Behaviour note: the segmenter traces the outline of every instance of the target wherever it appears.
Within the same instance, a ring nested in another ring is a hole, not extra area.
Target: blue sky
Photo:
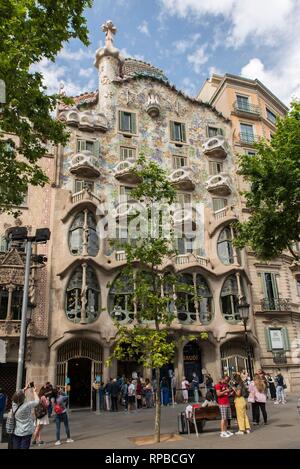
[[[74,40],[65,45],[54,64],[42,61],[36,68],[42,72],[50,92],[57,91],[60,81],[64,82],[67,93],[72,95],[98,88],[97,70],[92,66],[96,49],[104,43],[104,34],[101,30],[101,26],[107,19],[111,19],[118,29],[114,44],[126,55],[142,59],[163,69],[171,82],[192,96],[196,95],[204,81],[212,72],[241,74],[253,78],[258,78],[288,105],[292,96],[300,96],[300,0],[187,0],[94,0],[93,7],[85,12],[89,28],[91,45],[87,49],[78,41]]]

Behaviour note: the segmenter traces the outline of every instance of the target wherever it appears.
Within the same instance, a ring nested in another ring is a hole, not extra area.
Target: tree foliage
[[[300,101],[294,101],[291,105],[291,109],[285,117],[277,119],[277,129],[270,142],[262,141],[256,145],[257,152],[255,156],[241,155],[239,159],[240,167],[239,172],[250,184],[251,190],[245,192],[247,206],[250,210],[250,217],[246,222],[237,224],[238,232],[236,243],[238,247],[250,246],[259,258],[268,260],[277,256],[287,248],[297,259],[297,255],[293,249],[293,243],[300,241]]]
[[[28,184],[37,185],[44,185],[48,179],[39,166],[39,161],[46,153],[45,145],[47,141],[57,144],[63,144],[67,142],[68,136],[62,123],[54,119],[51,114],[56,107],[58,95],[48,96],[42,82],[42,75],[38,73],[32,73],[29,68],[43,59],[54,61],[64,42],[72,38],[79,38],[85,45],[89,44],[86,21],[82,14],[85,8],[91,6],[92,0],[7,0],[0,3],[0,79],[5,83],[6,93],[6,103],[0,103],[0,202],[1,210],[12,211],[12,207],[21,203],[27,191]],[[22,158],[16,157],[18,153],[22,154]],[[4,133],[8,135],[5,140]]]

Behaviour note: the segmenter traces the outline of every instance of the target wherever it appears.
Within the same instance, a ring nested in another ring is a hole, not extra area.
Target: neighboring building
[[[25,243],[12,241],[10,235],[13,228],[23,226],[27,227],[29,235],[34,235],[37,228],[47,228],[51,225],[53,191],[50,184],[54,175],[54,148],[49,146],[48,153],[40,162],[41,166],[51,181],[44,187],[29,187],[28,193],[22,205],[16,208],[20,213],[17,218],[5,213],[0,213],[0,382],[6,393],[11,397],[15,390],[16,382],[21,319],[21,315],[24,279],[25,255]],[[46,366],[49,359],[48,347],[49,283],[50,258],[45,266],[32,262],[29,291],[29,309],[31,313],[31,320],[28,324],[26,350],[26,368],[33,380],[42,384],[47,378],[48,371]],[[38,254],[49,257],[49,246],[45,245],[33,246],[33,255]],[[15,136],[0,134],[0,138],[11,139],[15,140]]]
[[[103,204],[112,200],[116,208],[116,214],[120,213],[119,196],[126,195],[130,204],[130,190],[136,182],[130,169],[141,150],[165,168],[178,191],[178,201],[198,203],[203,213],[202,234],[202,245],[196,248],[189,239],[180,239],[178,247],[180,254],[168,262],[175,272],[183,274],[182,281],[196,286],[203,298],[198,308],[187,293],[182,293],[181,304],[176,311],[177,317],[170,327],[170,335],[175,337],[177,346],[175,360],[163,373],[174,367],[179,384],[184,374],[190,378],[194,370],[200,375],[206,370],[217,380],[222,370],[246,369],[246,359],[244,345],[244,331],[237,308],[238,300],[245,295],[250,302],[249,289],[250,283],[243,253],[238,254],[232,245],[233,231],[231,224],[239,217],[235,164],[231,146],[232,130],[230,122],[211,106],[190,98],[171,86],[162,71],[147,63],[131,59],[124,59],[112,43],[114,28],[109,21],[104,27],[106,34],[106,46],[97,51],[95,64],[99,71],[99,92],[85,94],[75,98],[74,106],[59,106],[58,118],[65,121],[70,132],[70,139],[66,148],[59,148],[56,167],[60,169],[56,183],[54,210],[55,218],[52,228],[52,247],[49,343],[50,352],[49,379],[59,385],[71,380],[71,405],[90,405],[90,386],[96,375],[101,375],[105,381],[110,377],[140,371],[151,377],[151,370],[141,370],[136,363],[114,361],[109,369],[103,364],[113,349],[117,330],[113,319],[132,325],[136,306],[132,301],[133,285],[129,283],[123,292],[116,293],[115,282],[126,262],[124,252],[114,251],[107,240],[99,239],[96,230],[97,223],[105,214]],[[253,317],[248,326],[254,365],[259,366],[258,341],[253,331]],[[205,330],[210,334],[207,341],[188,342],[189,333],[198,334]],[[222,136],[216,141],[214,134],[210,136],[210,129],[220,129]],[[128,237],[126,231],[119,223],[118,228],[122,238]]]
[[[263,262],[256,258],[253,252],[247,252],[247,259],[252,287],[253,312],[255,319],[255,329],[260,345],[261,367],[266,371],[274,372],[276,368],[280,367],[284,374],[290,389],[300,391],[300,312],[299,289],[300,269],[289,252],[283,253],[279,258],[269,262]],[[198,96],[199,100],[209,103],[224,115],[231,120],[233,138],[232,142],[235,155],[245,152],[250,155],[256,152],[253,145],[258,139],[263,137],[269,140],[276,129],[276,116],[284,116],[289,109],[258,80],[253,80],[229,74],[223,76],[214,74],[205,82]],[[242,220],[248,217],[245,199],[241,196],[239,202],[239,213],[242,213]],[[239,176],[237,186],[241,191],[248,188],[244,180]],[[294,246],[298,252],[300,246]]]

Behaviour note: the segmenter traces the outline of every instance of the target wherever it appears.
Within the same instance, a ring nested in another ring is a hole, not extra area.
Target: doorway
[[[79,407],[91,407],[91,372],[92,360],[85,358],[76,358],[68,361],[68,377],[70,381],[70,408]]]
[[[201,356],[201,352],[198,343],[195,341],[187,343],[184,347],[183,351],[184,365],[184,371],[186,379],[191,382],[193,377],[193,372],[195,372],[199,379],[199,382],[202,383],[203,382],[202,369]]]

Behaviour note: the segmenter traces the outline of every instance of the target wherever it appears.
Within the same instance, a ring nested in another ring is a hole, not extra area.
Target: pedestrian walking
[[[38,406],[35,407],[35,418],[36,416],[35,425],[35,429],[32,440],[31,445],[41,445],[45,443],[41,438],[41,433],[44,426],[49,425],[48,408],[49,404],[49,400],[44,393],[47,392],[46,388],[42,387],[38,395],[40,400]]]
[[[136,388],[136,395],[137,407],[138,409],[142,408],[142,394],[143,390],[142,383],[140,378],[137,379]]]
[[[194,402],[197,403],[199,402],[199,386],[200,382],[199,378],[195,372],[193,372],[192,379],[192,381],[191,385],[194,395]]]
[[[112,403],[111,410],[113,412],[117,412],[118,410],[118,404],[119,386],[117,380],[118,379],[113,379],[110,390],[111,396],[111,405]]]
[[[176,395],[177,379],[175,373],[173,373],[171,380],[172,394],[172,398],[175,405],[176,403]]]
[[[182,380],[181,386],[183,399],[185,404],[189,403],[188,402],[188,391],[190,386],[188,381],[185,376],[184,376]]]
[[[60,435],[61,423],[64,423],[65,430],[67,438],[66,443],[73,443],[75,440],[71,439],[70,432],[69,421],[67,411],[68,396],[64,393],[62,389],[59,389],[58,394],[54,408],[54,411],[56,415],[55,419],[56,425],[56,439],[55,446],[61,445]]]
[[[234,403],[236,411],[237,421],[239,430],[234,434],[238,435],[249,434],[251,430],[250,429],[250,425],[247,413],[247,402],[244,397],[242,393],[243,392],[242,387],[243,386],[238,385],[238,387],[234,389],[235,392]]]
[[[109,411],[111,410],[111,394],[112,378],[110,378],[109,382],[106,384],[105,389],[105,396],[106,410]]]
[[[3,419],[3,416],[6,408],[7,398],[7,397],[2,388],[0,386],[0,431],[1,431]]]
[[[228,420],[231,421],[232,417],[231,409],[230,404],[229,397],[231,393],[227,381],[228,381],[227,377],[223,376],[219,380],[218,384],[216,384],[215,388],[217,396],[217,399],[220,411],[221,419],[221,430],[220,437],[224,438],[226,437],[230,437],[234,434],[227,430],[227,424]]]
[[[169,403],[169,388],[168,381],[166,377],[163,377],[160,384],[161,390],[161,403],[165,406],[167,406]]]
[[[267,375],[267,379],[270,396],[271,399],[275,401],[276,399],[276,392],[275,381],[273,377],[269,372]]]
[[[8,445],[13,449],[29,449],[32,435],[34,432],[34,424],[32,416],[32,411],[39,403],[39,398],[33,383],[29,384],[22,390],[15,392],[12,398],[12,412],[14,415],[14,421],[15,423],[12,435],[12,440]]]
[[[253,425],[258,425],[260,420],[260,410],[262,414],[265,426],[267,423],[267,414],[265,406],[266,406],[266,397],[267,391],[265,382],[261,378],[259,374],[254,374],[254,380],[250,383],[249,388],[249,395],[248,400],[252,405]]]
[[[153,406],[153,389],[150,381],[147,377],[145,380],[145,385],[144,390],[146,402],[146,407],[149,408]]]
[[[135,405],[136,407],[136,398],[135,400],[136,394],[136,390],[135,385],[132,379],[129,380],[128,391],[128,411],[130,412],[136,410]]]
[[[124,406],[124,411],[128,411],[128,392],[129,380],[125,380],[127,381],[124,381],[121,387],[122,403]]]
[[[284,388],[285,384],[283,374],[282,376],[281,371],[279,368],[275,377],[276,395],[276,401],[273,403],[276,404],[281,404],[279,403],[285,404],[286,402],[284,392]]]

